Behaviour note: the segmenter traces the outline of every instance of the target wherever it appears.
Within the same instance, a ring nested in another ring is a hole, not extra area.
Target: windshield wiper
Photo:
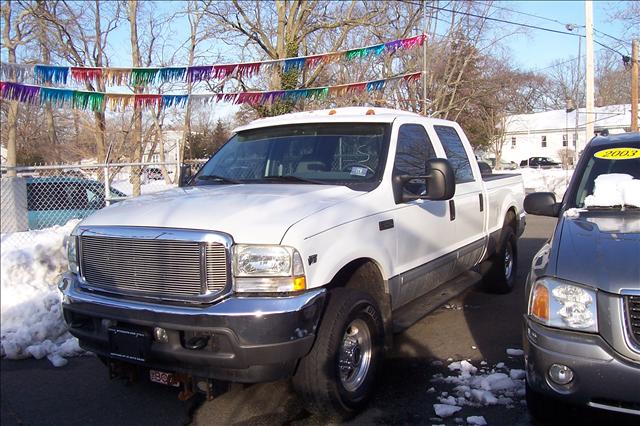
[[[203,176],[199,176],[195,179],[199,181],[200,180],[207,181],[209,180],[217,182],[234,184],[238,184],[241,182],[239,181],[227,178],[222,176],[216,175],[205,175]]]
[[[307,183],[318,184],[322,184],[322,182],[301,178],[297,176],[291,175],[284,175],[280,176],[276,175],[272,175],[268,176],[264,176],[262,179],[266,180],[270,180],[288,182]]]

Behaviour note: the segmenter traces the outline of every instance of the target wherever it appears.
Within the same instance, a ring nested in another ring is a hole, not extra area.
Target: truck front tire
[[[484,289],[491,293],[502,294],[509,293],[515,285],[517,269],[517,239],[511,226],[506,225],[503,230],[498,251],[487,260],[488,271],[484,274],[483,281],[483,285]]]
[[[320,325],[315,343],[310,353],[301,360],[293,380],[294,388],[303,399],[308,410],[328,420],[341,420],[351,417],[366,405],[372,393],[378,368],[382,359],[384,340],[384,330],[382,318],[376,301],[367,293],[347,288],[338,288],[331,291],[328,296],[328,304]]]

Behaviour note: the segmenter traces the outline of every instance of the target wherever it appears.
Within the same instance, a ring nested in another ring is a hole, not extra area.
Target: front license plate
[[[142,330],[116,327],[112,327],[108,329],[109,335],[110,354],[111,356],[127,360],[145,361],[149,350],[151,341],[149,333]]]
[[[152,382],[170,386],[179,387],[180,383],[176,377],[173,373],[164,372],[156,370],[149,370],[150,378]]]

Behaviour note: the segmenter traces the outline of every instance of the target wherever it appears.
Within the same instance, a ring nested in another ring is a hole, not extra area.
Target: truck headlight
[[[597,314],[596,293],[593,289],[553,278],[545,277],[536,281],[530,294],[528,308],[528,315],[537,321],[548,326],[590,332],[597,332]]]
[[[79,271],[78,263],[77,242],[77,237],[73,235],[70,235],[67,241],[67,253],[68,265],[69,271],[77,275]]]
[[[298,251],[291,247],[272,245],[234,245],[233,266],[236,292],[292,292],[306,289],[306,281],[302,259]]]

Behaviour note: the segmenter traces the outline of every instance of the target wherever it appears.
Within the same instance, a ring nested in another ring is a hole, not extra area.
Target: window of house
[[[563,134],[562,141],[562,145],[563,147],[567,147],[568,145],[568,136],[567,134]]]
[[[153,154],[152,158],[152,162],[156,163],[160,161],[160,159],[159,154]]]
[[[545,148],[546,146],[547,148],[547,140],[546,136],[542,136],[541,139],[541,147]]]
[[[575,132],[573,135],[573,146],[575,147],[577,143],[577,135]]]
[[[511,137],[511,147],[514,148],[516,147],[516,137]]]

